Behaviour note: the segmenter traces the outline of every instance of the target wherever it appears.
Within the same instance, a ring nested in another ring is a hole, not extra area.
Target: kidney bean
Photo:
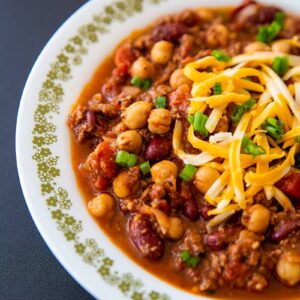
[[[155,27],[152,32],[152,39],[156,42],[162,40],[174,42],[178,40],[187,30],[187,26],[182,23],[169,23],[165,24],[162,24]]]
[[[256,16],[253,16],[254,22],[256,22],[256,24],[260,24],[271,23],[273,20],[276,13],[280,11],[277,7],[267,6],[262,6],[258,11],[258,12]]]
[[[214,209],[214,206],[210,205],[204,205],[199,207],[199,212],[202,218],[206,221],[210,220],[213,216],[208,215],[208,211]]]
[[[256,1],[249,0],[251,1],[245,1],[240,5],[235,8],[232,12],[231,15],[231,19],[235,19],[236,16],[241,12],[248,6],[253,4],[256,5]]]
[[[226,241],[226,237],[224,232],[220,231],[216,231],[209,234],[205,235],[204,240],[205,244],[213,251],[219,251],[223,249],[227,246],[228,242]]]
[[[96,123],[96,117],[94,112],[90,110],[88,110],[87,113],[86,117],[88,126],[89,126],[91,131],[93,131],[95,129]]]
[[[199,215],[197,202],[194,199],[189,185],[185,182],[181,182],[179,189],[179,195],[181,196],[182,200],[182,214],[191,221],[195,221],[199,219]]]
[[[191,221],[195,221],[199,219],[199,215],[197,203],[192,199],[189,201],[185,201],[183,204],[182,210],[182,214]]]
[[[294,231],[299,229],[300,227],[300,223],[295,220],[288,220],[284,222],[283,222],[275,227],[272,232],[270,237],[272,242],[277,243],[284,239],[288,237],[288,235]]]
[[[156,137],[151,140],[150,140],[146,146],[144,153],[144,157],[146,160],[153,161],[159,161],[165,158],[170,155],[171,149],[172,149],[171,142],[165,138],[160,137]]]
[[[231,19],[235,20],[237,23],[238,27],[243,28],[247,26],[250,26],[258,24],[262,24],[271,23],[273,20],[276,13],[280,11],[278,8],[271,6],[263,6],[258,4],[254,1],[247,1],[242,4],[242,5],[238,7],[233,11],[231,15]]]
[[[152,225],[148,216],[140,214],[137,214],[129,219],[129,235],[131,240],[136,247],[143,256],[153,260],[158,260],[163,256],[165,247],[164,242],[155,231]]]
[[[276,185],[280,190],[288,196],[300,200],[300,173],[293,173],[281,179]]]
[[[205,235],[204,239],[204,243],[213,251],[219,251],[227,247],[228,244],[236,238],[236,234],[240,231],[241,227],[239,226],[232,226],[230,227],[228,226]]]

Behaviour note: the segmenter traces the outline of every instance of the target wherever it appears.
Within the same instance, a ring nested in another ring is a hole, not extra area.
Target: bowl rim
[[[17,121],[15,139],[15,147],[17,166],[20,181],[25,200],[29,211],[38,230],[49,248],[58,261],[71,276],[86,290],[95,298],[99,299],[99,295],[96,289],[90,284],[88,284],[88,280],[79,274],[70,261],[65,259],[65,255],[61,251],[57,243],[51,236],[42,221],[39,211],[32,201],[30,201],[31,195],[31,189],[26,183],[28,175],[25,168],[24,159],[21,152],[23,138],[22,135],[22,125],[25,118],[24,113],[26,105],[26,100],[30,94],[30,90],[35,81],[35,75],[45,59],[46,61],[48,52],[55,52],[60,48],[55,45],[56,41],[63,39],[65,41],[65,34],[68,38],[70,32],[74,31],[73,25],[76,21],[81,19],[83,15],[91,16],[91,9],[98,1],[100,7],[103,7],[105,4],[113,2],[112,0],[107,0],[100,2],[102,0],[90,0],[81,6],[62,23],[46,44],[39,55],[31,70],[22,94],[17,116]],[[224,1],[220,0],[215,0],[214,3],[218,3],[224,6]],[[197,299],[208,299],[203,295],[199,295]],[[172,289],[177,290],[176,286],[168,284]],[[261,2],[272,3],[270,0]],[[185,295],[192,295],[185,291]],[[232,2],[235,0],[228,0],[227,2]],[[210,6],[209,4],[205,4],[202,6]],[[277,5],[280,1],[275,1]],[[136,266],[141,268],[137,263]]]

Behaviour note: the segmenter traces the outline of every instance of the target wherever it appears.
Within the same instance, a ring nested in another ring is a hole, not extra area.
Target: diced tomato
[[[190,92],[190,88],[188,85],[184,84],[184,85],[179,86],[176,90],[169,94],[169,105],[170,107],[175,109],[181,114],[187,114],[190,102],[188,99],[191,97]]]
[[[122,65],[126,65],[128,67],[135,61],[136,57],[136,56],[132,48],[130,43],[125,43],[125,44],[118,48],[118,49],[115,56],[115,63],[117,67]]]
[[[97,145],[95,150],[91,153],[86,162],[89,167],[89,169],[93,176],[94,183],[96,188],[100,190],[105,190],[108,186],[110,182],[117,174],[118,168],[115,162],[115,154],[109,143],[104,141]]]

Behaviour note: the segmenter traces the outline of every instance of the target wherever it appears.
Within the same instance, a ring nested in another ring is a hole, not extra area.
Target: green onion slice
[[[189,253],[189,251],[185,250],[183,250],[180,254],[182,261],[184,261],[187,266],[194,268],[199,264],[200,260],[201,259],[197,256],[194,256]]]
[[[283,76],[287,71],[288,70],[288,66],[289,60],[288,62],[288,57],[284,56],[285,57],[275,57],[272,64],[272,68],[279,76]]]
[[[143,79],[137,76],[133,76],[131,80],[131,84],[134,86],[139,87],[145,90],[149,89],[151,87],[152,81],[151,79]]]
[[[259,29],[258,35],[257,36],[257,40],[262,42],[265,43],[269,43],[275,39],[279,33],[283,28],[285,16],[283,13],[284,12],[277,12],[275,15],[273,22],[270,25],[266,26],[261,26]]]
[[[129,158],[127,162],[127,166],[130,167],[131,167],[135,166],[138,158],[138,156],[134,154],[129,154]]]
[[[244,103],[245,104],[239,105],[235,105],[232,112],[231,117],[232,122],[236,124],[240,121],[241,118],[244,114],[245,113],[251,109],[256,102],[254,99],[251,98]]]
[[[214,88],[213,86],[213,91],[214,95],[221,95],[222,93],[222,87],[221,83],[215,83]]]
[[[230,61],[231,58],[224,53],[224,51],[220,50],[213,50],[211,54],[219,61],[227,62]]]
[[[280,25],[280,26],[282,30],[284,26],[285,14],[282,12],[277,12],[275,15],[274,20],[276,23]]]
[[[208,119],[208,117],[204,114],[201,112],[196,112],[193,117],[193,122],[192,124],[195,131],[199,132],[202,136],[206,137],[208,136],[208,132],[206,128],[205,127],[206,123]]]
[[[284,133],[284,131],[283,127],[284,123],[280,120],[278,120],[274,118],[268,118],[264,124],[262,124],[262,128],[266,130],[268,135],[272,137],[273,139],[277,140],[281,139],[281,138]]]
[[[193,124],[194,120],[194,116],[189,114],[187,119],[190,124]]]
[[[118,151],[116,156],[115,161],[118,165],[126,167],[129,159],[130,154],[128,152],[124,151]]]
[[[263,147],[259,146],[256,144],[246,136],[245,135],[242,141],[242,147],[245,153],[250,154],[251,154],[255,157],[259,155],[262,155],[266,153],[265,149]]]
[[[164,96],[158,96],[156,99],[156,103],[155,103],[157,108],[165,108],[166,106],[166,97]]]
[[[179,176],[182,180],[187,181],[191,180],[197,169],[195,166],[188,164],[187,164],[180,173]]]
[[[140,169],[143,175],[147,175],[150,171],[150,167],[151,169],[149,161],[145,161],[147,162],[142,162],[144,163],[140,164]]]
[[[128,153],[129,152],[123,151],[118,151],[116,155],[115,162],[119,165],[123,167],[130,167],[135,166],[138,158],[137,155]]]

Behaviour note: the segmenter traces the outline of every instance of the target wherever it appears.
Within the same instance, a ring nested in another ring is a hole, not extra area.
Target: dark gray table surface
[[[51,36],[70,14],[87,1],[81,0],[0,0],[0,119],[0,164],[1,168],[0,183],[0,300],[37,299],[92,299],[71,277],[62,267],[52,254],[38,232],[27,209],[20,186],[16,166],[14,144],[17,112],[22,91],[31,68],[42,49]]]

